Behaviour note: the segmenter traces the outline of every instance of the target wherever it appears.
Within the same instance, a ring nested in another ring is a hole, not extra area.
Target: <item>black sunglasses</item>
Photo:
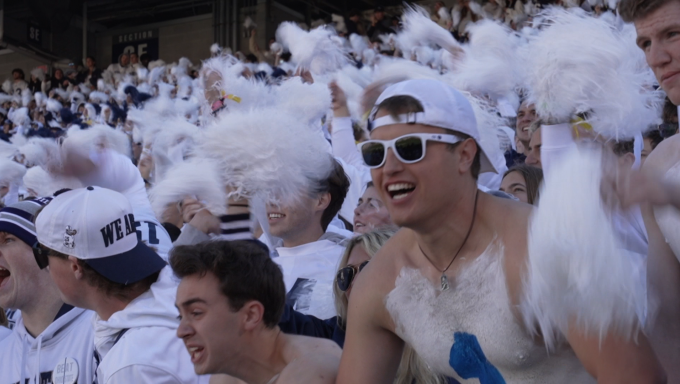
[[[46,249],[42,248],[38,242],[36,242],[33,246],[32,248],[34,257],[36,262],[41,270],[44,269],[49,266],[48,252]]]
[[[368,261],[365,261],[358,266],[348,265],[338,271],[336,278],[336,283],[339,289],[343,292],[347,291],[356,275],[368,264]]]

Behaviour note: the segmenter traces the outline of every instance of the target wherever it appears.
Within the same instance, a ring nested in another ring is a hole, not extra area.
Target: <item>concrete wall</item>
[[[159,58],[168,63],[177,61],[181,57],[187,57],[195,64],[210,57],[209,47],[213,42],[213,19],[211,14],[184,19],[175,20],[171,22],[139,26],[132,29],[110,30],[103,33],[97,34],[96,58],[100,68],[105,68],[112,63],[111,53],[112,41],[112,35],[129,32],[158,28],[159,40]]]
[[[11,77],[11,71],[16,68],[20,68],[24,71],[27,82],[30,78],[30,71],[37,66],[49,64],[46,61],[42,62],[37,60],[15,52],[0,55],[0,83]]]
[[[210,46],[213,42],[213,22],[212,13],[199,20],[186,21],[176,20],[177,24],[170,25],[159,28],[159,52],[160,58],[167,62],[173,62],[178,60],[182,57],[187,57],[195,64],[210,57]]]

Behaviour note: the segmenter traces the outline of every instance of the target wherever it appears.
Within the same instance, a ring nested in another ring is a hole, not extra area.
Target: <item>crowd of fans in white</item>
[[[264,50],[257,43],[257,26],[248,18],[243,26],[250,36],[248,50],[236,52],[213,43],[209,58],[198,64],[184,58],[173,64],[125,53],[103,71],[90,56],[80,65],[46,71],[15,69],[0,91],[0,349],[0,384],[29,383],[485,383],[673,383],[680,380],[680,305],[680,143],[678,137],[680,3],[674,0],[568,1],[549,3],[459,0],[452,8],[439,1],[429,7],[375,8],[368,18],[355,11],[307,25],[283,22]]]

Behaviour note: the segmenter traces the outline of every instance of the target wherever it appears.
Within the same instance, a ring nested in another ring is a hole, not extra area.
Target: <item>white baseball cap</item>
[[[126,284],[137,282],[161,270],[167,265],[165,261],[138,238],[135,221],[131,204],[124,195],[109,189],[91,186],[65,192],[54,198],[39,214],[36,220],[36,229],[38,241],[41,245],[63,254],[74,256],[84,261],[97,272],[115,283]]]
[[[470,103],[464,95],[455,89],[440,81],[432,79],[414,79],[397,83],[390,86],[382,92],[369,116],[369,130],[373,130],[383,126],[398,124],[422,124],[446,129],[465,134],[474,139],[480,152],[480,173],[489,172],[498,173],[481,145],[480,137],[474,112]],[[378,107],[384,100],[396,96],[409,96],[419,101],[423,107],[423,112],[403,114],[396,119],[390,115],[385,116],[375,119]]]

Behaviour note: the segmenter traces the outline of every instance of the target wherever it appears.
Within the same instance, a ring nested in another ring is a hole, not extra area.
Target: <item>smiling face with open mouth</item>
[[[448,213],[441,209],[443,203],[456,198],[455,191],[460,189],[458,180],[461,174],[469,171],[476,149],[473,139],[469,139],[456,144],[455,150],[448,144],[428,141],[426,154],[422,160],[409,164],[401,162],[390,149],[388,149],[384,165],[371,170],[371,176],[380,198],[387,208],[393,223],[400,227],[415,228],[427,222],[433,222],[438,216],[443,218]],[[420,124],[396,124],[376,129],[371,133],[371,140],[390,140],[404,135],[416,133],[455,134],[453,131]],[[377,111],[377,118],[381,117],[381,111]]]
[[[21,309],[26,304],[34,301],[34,297],[40,293],[39,281],[43,279],[36,279],[36,275],[43,274],[46,279],[50,279],[47,275],[47,271],[41,271],[35,261],[31,247],[15,236],[4,232],[0,232],[0,307],[4,308]]]
[[[534,105],[523,102],[520,107],[517,114],[516,133],[517,136],[520,141],[527,142],[530,140],[530,133],[529,129],[531,125],[537,118],[536,110]]]

